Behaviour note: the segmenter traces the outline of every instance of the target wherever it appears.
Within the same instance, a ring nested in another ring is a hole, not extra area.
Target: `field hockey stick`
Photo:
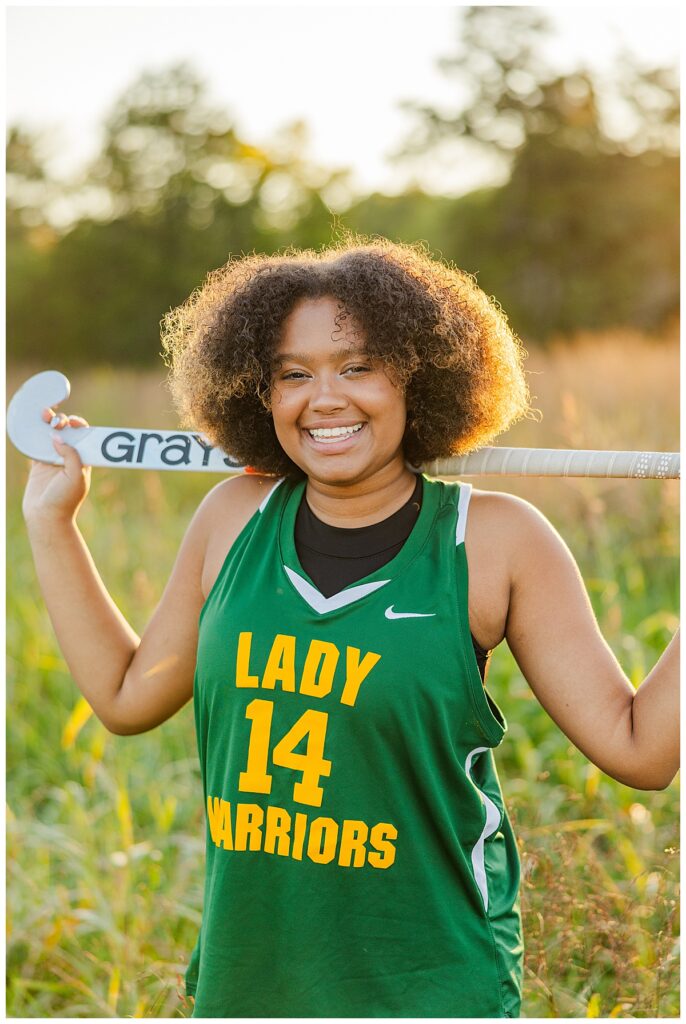
[[[434,461],[417,468],[434,477],[458,477],[483,474],[523,476],[644,478],[649,479],[674,479],[680,476],[680,453],[572,450],[488,447],[461,457]],[[60,430],[60,438],[78,450],[83,465],[163,470],[233,473],[246,469],[240,462],[214,446],[201,434],[187,431],[152,430],[124,427],[67,427]],[[17,449],[34,460],[59,465],[64,464],[51,442],[52,426],[41,418],[42,409],[60,404],[70,396],[70,383],[64,375],[56,371],[45,371],[29,378],[14,395],[8,407],[7,420],[8,435]]]

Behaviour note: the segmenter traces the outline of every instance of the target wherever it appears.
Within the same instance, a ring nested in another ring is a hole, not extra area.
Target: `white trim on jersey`
[[[485,866],[485,853],[484,846],[486,838],[496,831],[500,822],[501,815],[497,806],[476,784],[471,775],[471,765],[475,756],[491,749],[483,746],[474,749],[468,754],[465,764],[465,771],[479,793],[486,809],[486,820],[483,830],[472,851],[471,858],[476,882],[481,892],[484,902],[485,909],[488,910],[488,890]]]
[[[260,513],[262,513],[266,507],[268,502],[272,495],[278,487],[284,481],[285,477],[282,477],[272,486],[260,504],[259,509]]]
[[[375,591],[391,580],[382,580],[364,584],[344,590],[326,599],[315,587],[284,564],[284,570],[296,589],[311,608],[321,614],[344,607]]]
[[[459,489],[456,535],[456,546],[464,542],[465,538],[468,508],[472,490],[472,484],[460,482]]]

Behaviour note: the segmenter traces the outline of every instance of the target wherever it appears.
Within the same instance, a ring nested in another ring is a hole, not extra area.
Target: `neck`
[[[412,494],[416,480],[415,474],[408,470],[403,461],[389,465],[370,478],[350,485],[330,485],[309,477],[306,489],[306,500],[317,518],[331,526],[355,528],[374,524],[386,518],[402,507]]]

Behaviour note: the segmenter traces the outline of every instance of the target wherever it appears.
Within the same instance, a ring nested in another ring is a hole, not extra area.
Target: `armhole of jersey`
[[[276,482],[269,490],[258,507],[260,513],[263,513],[269,501],[273,494],[280,485],[284,482],[285,477],[281,477]]]
[[[467,561],[465,539],[467,516],[473,485],[460,482],[457,502],[456,543],[456,562],[458,577],[464,588],[465,600],[460,602],[459,621],[463,639],[467,673],[474,702],[474,707],[489,745],[496,746],[500,743],[507,728],[507,721],[502,711],[487,691],[480,673],[472,641],[468,611],[469,569]]]
[[[238,534],[226,554],[218,574],[204,602],[200,612],[199,623],[203,619],[206,610],[215,594],[221,588],[229,564],[234,556],[238,546],[253,529],[264,511],[270,499],[285,477],[281,477],[274,483]]]
[[[471,484],[461,482],[459,486],[456,532],[456,546],[464,543],[466,531],[467,517],[472,490]]]

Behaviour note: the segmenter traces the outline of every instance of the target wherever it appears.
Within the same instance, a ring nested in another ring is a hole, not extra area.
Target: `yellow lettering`
[[[380,659],[380,655],[369,651],[360,662],[360,649],[353,647],[347,647],[346,654],[346,680],[340,702],[349,706],[354,706],[362,683]]]
[[[222,845],[228,850],[232,850],[232,839],[230,809],[230,803],[220,798],[207,796],[207,811],[212,841],[218,847]]]
[[[241,632],[239,635],[236,664],[236,687],[248,687],[255,688],[259,683],[257,675],[249,675],[249,664],[252,636],[252,632]]]
[[[369,828],[365,822],[346,818],[343,823],[338,864],[346,867],[351,865],[356,868],[364,865],[366,857],[366,849],[365,842],[369,833]]]
[[[319,863],[328,863],[332,861],[335,855],[338,833],[338,825],[333,819],[326,817],[319,817],[311,823],[307,850],[308,856],[312,861]],[[322,837],[324,841],[322,846]]]
[[[272,755],[274,764],[302,772],[302,780],[294,784],[293,800],[320,808],[323,796],[323,788],[318,784],[321,776],[329,776],[331,772],[331,761],[323,757],[328,717],[328,713],[308,709],[274,748]],[[296,748],[307,735],[306,754],[296,753]]]
[[[274,705],[273,701],[256,698],[247,705],[245,714],[246,718],[252,721],[248,751],[248,759],[246,769],[239,774],[239,791],[268,794],[271,792],[272,776],[267,773],[267,765],[271,725]]]
[[[235,819],[232,831],[232,804],[221,798],[207,796],[207,814],[212,841],[217,847],[238,851],[258,851],[302,861],[305,852],[311,861],[321,864],[328,864],[335,860],[338,849],[337,864],[342,867],[360,868],[367,864],[375,868],[386,869],[392,866],[396,858],[397,827],[389,823],[380,822],[370,828],[363,820],[345,819],[340,823],[330,817],[320,817],[310,820],[307,814],[298,812],[292,817],[290,812],[279,806],[268,806],[265,811],[259,804],[244,803],[234,804]],[[373,848],[368,851],[367,842]]]
[[[300,686],[300,693],[321,698],[329,694],[332,688],[335,670],[339,657],[339,652],[336,646],[332,643],[315,639],[311,642],[306,659]]]
[[[263,849],[267,853],[273,854],[276,846],[276,854],[283,856],[289,856],[290,840],[291,815],[284,809],[273,806],[268,806],[266,814],[266,823]],[[278,847],[276,845],[278,839]]]
[[[238,851],[249,849],[254,850],[260,850],[262,843],[261,827],[264,817],[263,809],[257,804],[240,803],[236,805],[236,811],[234,849]]]
[[[281,683],[282,690],[295,693],[295,636],[277,634],[273,643],[262,680],[262,687],[274,689],[277,681]]]
[[[308,818],[303,812],[296,812],[295,819],[293,841],[291,856],[297,860],[302,860],[302,856],[305,836]]]
[[[373,867],[387,869],[394,863],[396,851],[395,846],[387,839],[396,839],[398,834],[397,830],[392,824],[380,822],[371,829],[370,842],[379,853],[369,852],[368,861]]]

